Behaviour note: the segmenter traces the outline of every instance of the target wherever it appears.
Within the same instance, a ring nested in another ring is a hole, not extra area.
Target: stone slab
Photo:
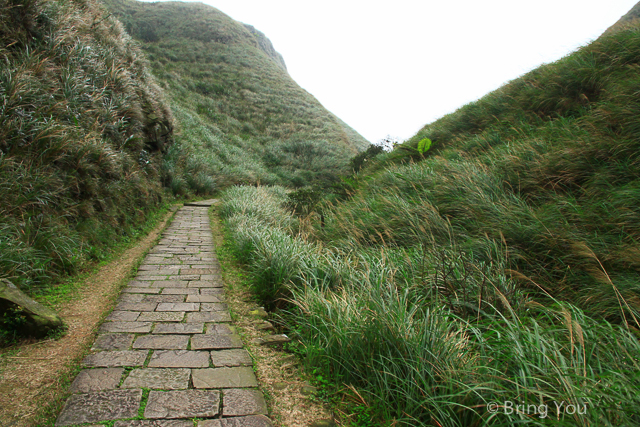
[[[99,331],[102,332],[127,333],[146,333],[150,332],[152,324],[151,322],[104,322],[100,327]]]
[[[200,311],[204,312],[223,311],[228,310],[228,305],[224,303],[201,303],[200,306]]]
[[[155,281],[151,283],[150,287],[155,288],[187,288],[189,283],[189,281],[174,280],[158,280],[160,281]]]
[[[187,389],[189,385],[190,369],[176,368],[178,369],[152,368],[146,368],[142,369],[134,369],[125,380],[121,387],[122,389],[137,388],[163,389],[166,390]]]
[[[154,288],[132,287],[127,287],[122,290],[123,293],[144,294],[156,294],[160,293],[160,289],[158,288]]]
[[[117,421],[114,425],[114,427],[193,427],[193,422],[190,420],[128,420],[126,421]]]
[[[133,302],[131,303],[139,302],[143,302],[145,295],[140,293],[122,293],[118,299],[118,302]],[[151,302],[149,301],[144,301],[147,302]]]
[[[194,280],[189,282],[188,287],[191,288],[222,288],[223,284],[221,280]]]
[[[169,350],[157,350],[152,355],[148,367],[171,368],[204,368],[209,367],[210,353],[207,351],[170,350]]]
[[[272,427],[273,425],[267,416],[262,415],[258,415],[254,416],[218,419],[212,420],[204,420],[198,421],[197,427]]]
[[[267,406],[262,392],[254,389],[229,389],[223,391],[223,400],[224,404],[223,409],[222,416],[241,416],[267,414]]]
[[[154,328],[153,333],[156,334],[202,334],[204,327],[204,323],[157,323]]]
[[[129,351],[104,351],[89,355],[83,360],[83,364],[88,367],[121,367],[125,366],[134,367],[143,365],[148,353],[147,351],[135,350],[131,350]]]
[[[170,419],[181,418],[212,417],[218,415],[220,403],[220,391],[198,390],[185,390],[183,391],[151,391],[144,414],[146,418],[166,418]]]
[[[161,294],[164,295],[178,295],[197,294],[199,293],[199,289],[193,288],[163,288]]]
[[[199,311],[200,307],[200,303],[159,303],[155,311],[162,312],[194,312]]]
[[[232,388],[258,387],[258,384],[255,375],[251,367],[225,367],[219,368],[192,369],[192,378],[193,384],[196,389]]]
[[[202,334],[200,335],[194,335],[191,340],[191,349],[195,350],[206,349],[216,350],[219,349],[223,349],[242,348],[243,344],[241,338],[236,334]]]
[[[128,334],[113,333],[107,334],[99,335],[93,345],[91,350],[126,350],[130,348],[133,342],[134,338],[134,334]]]
[[[104,319],[107,321],[124,321],[131,322],[136,321],[140,314],[140,312],[132,311],[113,311]]]
[[[181,322],[184,318],[186,312],[142,312],[138,320],[140,321],[163,322]]]
[[[235,326],[233,326],[226,324],[221,324],[209,323],[208,325],[207,323],[207,328],[206,333],[209,334],[232,334],[236,332],[236,330]]]
[[[169,303],[180,303],[185,301],[185,294],[169,295],[164,294],[162,295],[144,295],[142,299],[142,302]]]
[[[211,322],[215,323],[226,322],[231,322],[231,318],[229,313],[225,311],[226,312],[193,312],[187,313],[187,322]]]
[[[119,384],[125,368],[99,368],[95,369],[84,369],[76,376],[69,390],[73,393],[87,393],[108,390],[115,390]]]
[[[125,418],[132,418],[137,416],[142,397],[142,390],[114,390],[91,393],[72,395],[67,401],[55,424],[58,427],[87,423],[106,421]]]
[[[152,335],[144,335],[137,338],[133,345],[133,348],[150,349],[178,349],[187,350],[189,339],[189,335],[164,335],[154,334]]]
[[[223,350],[211,351],[211,359],[214,367],[224,367],[247,366],[252,366],[252,360],[250,354],[244,349],[231,349],[229,350]]]
[[[201,295],[191,294],[186,296],[186,302],[207,303],[216,303],[221,302],[225,299],[221,296],[211,295]]]
[[[147,303],[139,302],[135,303],[127,302],[119,302],[114,309],[114,311],[136,311],[140,312],[145,311],[155,311],[157,304],[155,303]]]
[[[224,293],[224,289],[222,288],[202,288],[204,289],[200,289],[200,294],[203,295],[223,295]],[[190,289],[192,288],[187,288]]]

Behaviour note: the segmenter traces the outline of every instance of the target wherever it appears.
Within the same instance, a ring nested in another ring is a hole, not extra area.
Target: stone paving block
[[[172,280],[165,279],[167,280],[160,280],[151,282],[150,287],[155,288],[187,288],[190,281],[182,280],[178,280],[170,279]]]
[[[149,302],[162,303],[173,302],[171,303],[184,302],[185,300],[185,294],[180,294],[176,295],[142,295],[142,302]]]
[[[178,274],[179,270],[180,269],[163,268],[162,269],[146,270],[139,270],[137,274],[139,276],[165,276]]]
[[[71,385],[70,390],[73,393],[87,393],[108,390],[115,390],[119,384],[125,368],[98,368],[96,369],[85,369],[79,373]]]
[[[232,334],[236,332],[236,328],[233,326],[226,324],[220,324],[210,323],[205,326],[207,326],[206,333],[209,334]]]
[[[130,348],[134,338],[134,334],[104,334],[98,336],[92,347],[92,350],[126,350]]]
[[[223,285],[222,281],[210,280],[193,280],[195,281],[190,281],[188,285],[189,288],[221,288],[224,286]]]
[[[150,283],[146,281],[142,281],[132,280],[134,281],[129,281],[128,284],[129,287],[139,287],[144,288],[149,287],[149,285]]]
[[[224,289],[222,288],[203,288],[205,289],[200,289],[200,294],[203,295],[223,295],[224,293]]]
[[[207,351],[171,350],[157,350],[152,355],[148,367],[169,368],[204,368],[209,367],[210,353]]]
[[[191,294],[186,296],[186,302],[207,303],[219,303],[223,301],[225,299],[220,295],[221,296],[211,295],[201,295]]]
[[[221,276],[217,274],[207,274],[203,275],[200,275],[200,276],[199,280],[204,281],[221,281]]]
[[[151,391],[144,414],[145,418],[168,418],[170,419],[181,418],[212,417],[218,415],[220,403],[220,391],[196,390],[185,390],[183,391]]]
[[[155,303],[146,303],[140,302],[136,303],[126,302],[118,303],[114,309],[114,311],[136,311],[140,312],[145,311],[155,311],[157,304]]]
[[[204,329],[204,323],[157,323],[154,328],[153,331],[154,334],[201,334]]]
[[[163,288],[161,294],[166,295],[177,295],[198,294],[199,290],[195,288]]]
[[[126,321],[131,322],[136,321],[141,312],[133,311],[112,311],[105,319],[105,321]]]
[[[253,416],[226,418],[211,420],[204,420],[198,421],[197,427],[272,427],[273,425],[269,419],[263,415],[257,415]]]
[[[262,392],[254,389],[228,389],[223,391],[223,405],[222,416],[241,416],[267,414],[267,406]]]
[[[126,418],[132,418],[137,416],[142,397],[142,390],[113,390],[92,393],[72,395],[67,401],[56,422],[56,427],[68,426],[78,424],[105,421]]]
[[[256,378],[251,367],[225,367],[219,368],[192,369],[192,376],[193,386],[197,389],[237,388],[254,387],[258,386]]]
[[[190,281],[200,280],[201,275],[184,275],[180,274],[180,275],[169,276],[171,280],[176,280],[185,281],[189,282]]]
[[[146,333],[150,332],[151,328],[151,322],[104,322],[100,327],[99,331],[101,332],[142,333]]]
[[[133,345],[133,349],[178,349],[187,350],[189,339],[189,335],[168,335],[154,334],[152,335],[144,335],[137,338]]]
[[[248,366],[252,366],[252,360],[247,350],[243,349],[230,349],[228,350],[223,350],[211,351],[211,359],[214,367],[225,367]]]
[[[143,282],[158,281],[165,280],[167,276],[165,275],[151,275],[149,276],[136,276],[135,280],[138,281]]]
[[[200,307],[200,303],[159,303],[156,309],[157,312],[182,312],[195,311],[199,311]]]
[[[117,421],[114,425],[114,427],[193,427],[193,422],[190,420],[128,420],[126,421]]]
[[[225,322],[231,322],[231,318],[229,312],[223,311],[225,312],[193,312],[187,313],[187,322],[212,322],[216,323]]]
[[[126,350],[124,351],[104,351],[97,353],[88,355],[83,361],[83,364],[88,367],[104,367],[141,366],[143,365],[148,353],[147,351]]]
[[[160,261],[153,261],[154,264],[165,265],[182,265],[183,261],[176,258],[170,257]],[[168,255],[172,255],[170,254],[165,254]]]
[[[134,369],[125,380],[121,387],[123,389],[138,388],[162,389],[166,390],[187,389],[189,384],[189,380],[191,372],[190,369],[178,368],[169,369],[161,368],[145,368],[141,369]]]
[[[180,270],[180,274],[193,274],[197,275],[208,274],[213,274],[218,273],[220,272],[216,269],[210,268],[181,268]]]
[[[124,293],[119,296],[117,303],[118,302],[134,302],[134,303],[138,302],[142,302],[145,296],[141,293]]]
[[[201,334],[199,335],[194,335],[191,339],[191,349],[195,350],[204,349],[223,349],[242,348],[243,344],[241,338],[236,334]]]
[[[201,303],[200,307],[200,311],[206,312],[217,311],[223,311],[228,309],[228,305],[224,303]]]
[[[141,321],[164,322],[180,322],[184,319],[185,313],[183,312],[144,312],[139,319]]]
[[[157,288],[153,288],[133,287],[127,287],[122,290],[123,293],[142,294],[156,294],[160,293],[161,289]]]

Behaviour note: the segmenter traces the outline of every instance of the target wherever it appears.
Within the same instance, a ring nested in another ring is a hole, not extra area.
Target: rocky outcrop
[[[259,48],[264,52],[280,66],[283,70],[287,71],[286,65],[283,57],[280,53],[276,51],[271,41],[267,38],[265,34],[258,30],[254,27],[248,24],[243,24],[246,29],[250,31],[257,41]]]
[[[26,335],[39,338],[46,336],[49,332],[63,327],[63,321],[54,311],[37,302],[22,292],[14,285],[6,279],[0,279],[0,319],[4,319],[6,316],[15,318],[17,316],[23,317],[24,321],[16,322],[18,331],[21,335]]]

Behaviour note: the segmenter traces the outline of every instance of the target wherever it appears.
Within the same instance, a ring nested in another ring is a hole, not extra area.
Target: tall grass
[[[624,425],[640,421],[640,395],[637,387],[640,343],[629,328],[594,319],[573,305],[550,298],[543,305],[517,283],[509,272],[514,267],[503,246],[485,242],[485,253],[478,255],[452,241],[447,249],[428,244],[437,238],[423,227],[424,244],[403,248],[386,241],[373,250],[369,244],[357,245],[345,237],[349,244],[321,243],[301,232],[292,215],[284,209],[285,199],[282,188],[240,187],[226,191],[221,211],[234,238],[237,254],[251,269],[256,290],[266,303],[289,310],[288,320],[301,336],[309,363],[323,368],[338,380],[354,386],[389,419],[404,425],[511,425],[519,423],[541,425]],[[536,406],[519,414],[508,412],[511,404]],[[555,404],[580,408],[581,414],[558,411]],[[496,414],[487,410],[491,402],[500,402]],[[453,226],[447,226],[450,237],[454,235]]]
[[[34,293],[46,292],[58,277],[72,272],[89,259],[99,259],[103,251],[143,222],[150,212],[163,202],[164,193],[160,184],[159,165],[162,154],[172,142],[173,117],[136,44],[124,31],[120,23],[92,1],[71,1],[67,2],[18,0],[0,2],[0,55],[4,64],[0,69],[0,276],[9,278],[24,290]]]

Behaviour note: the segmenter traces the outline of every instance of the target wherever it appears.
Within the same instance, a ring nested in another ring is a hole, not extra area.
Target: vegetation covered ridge
[[[308,363],[336,382],[355,387],[378,417],[371,422],[388,425],[484,426],[539,425],[634,425],[640,423],[640,257],[639,98],[640,30],[632,28],[606,35],[553,64],[543,66],[422,129],[415,136],[392,151],[351,162],[364,167],[346,180],[349,191],[299,209],[294,194],[281,187],[239,187],[227,190],[220,210],[234,239],[236,255],[249,266],[255,289],[269,309],[279,310],[291,331],[301,340]]]
[[[280,184],[292,187],[302,187],[316,181],[336,181],[335,174],[345,173],[349,158],[369,144],[364,138],[328,111],[311,95],[298,86],[288,74],[283,59],[264,35],[250,26],[238,23],[213,7],[197,3],[167,2],[149,3],[126,0],[107,0],[106,5],[141,44],[152,64],[152,70],[169,96],[178,124],[176,152],[180,147],[186,154],[169,152],[168,167],[183,168],[212,177],[218,187],[242,183]],[[170,184],[175,193],[180,193],[185,185],[178,176]]]
[[[101,258],[103,250],[144,222],[148,214],[162,203],[162,153],[171,146],[174,120],[160,89],[148,71],[141,52],[117,20],[93,0],[73,0],[67,1],[1,0],[0,5],[0,56],[4,65],[0,68],[0,277],[8,278],[25,291],[35,294],[46,292],[57,276],[70,273],[85,260]]]

